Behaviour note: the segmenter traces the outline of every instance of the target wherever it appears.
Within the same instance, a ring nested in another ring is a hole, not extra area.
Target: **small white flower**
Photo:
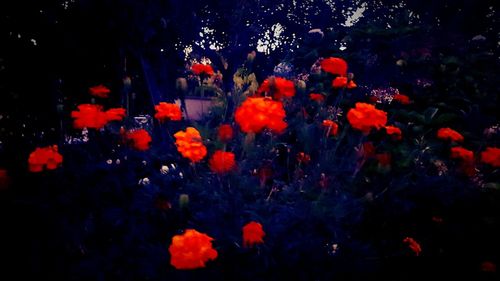
[[[149,178],[145,177],[147,178],[144,178],[140,180],[139,181],[139,185],[149,185],[150,183],[150,182]]]
[[[165,174],[164,175],[168,173],[169,171],[169,167],[167,165],[163,165],[160,170],[161,174]]]

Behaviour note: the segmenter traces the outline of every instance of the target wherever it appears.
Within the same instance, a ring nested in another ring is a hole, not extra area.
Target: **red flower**
[[[105,112],[108,122],[111,121],[121,121],[126,116],[126,112],[124,108],[111,108]]]
[[[331,120],[324,120],[322,124],[322,125],[327,131],[327,135],[336,136],[338,132],[338,124]]]
[[[442,217],[438,216],[432,216],[432,218],[431,218],[433,222],[440,224],[444,222],[442,221],[444,221]]]
[[[157,105],[155,105],[156,114],[153,116],[161,122],[168,121],[178,121],[182,119],[182,115],[181,110],[179,106],[175,104],[163,102],[161,102]]]
[[[386,167],[391,165],[391,158],[392,158],[390,153],[379,153],[381,154],[376,154],[375,157],[377,160],[380,166],[382,166]]]
[[[392,136],[395,140],[401,140],[402,138],[402,132],[398,127],[392,126],[385,126],[385,129],[387,134]]]
[[[454,159],[459,159],[465,162],[472,163],[474,159],[474,155],[473,152],[462,147],[452,147],[451,150],[451,158]]]
[[[261,224],[254,221],[252,221],[244,226],[243,229],[243,243],[244,247],[251,247],[255,245],[256,244],[260,244],[264,243],[263,238],[265,235],[265,233]]]
[[[77,107],[78,111],[72,111],[71,116],[74,120],[73,124],[74,128],[79,129],[87,128],[100,129],[106,125],[108,121],[106,114],[102,110],[102,106],[98,105],[90,104],[82,104]]]
[[[335,75],[346,76],[348,66],[346,61],[340,58],[330,57],[332,58],[323,59],[320,64],[323,71],[330,73]]]
[[[133,147],[138,150],[143,151],[148,150],[150,146],[150,141],[151,143],[152,139],[149,133],[144,129],[139,129],[137,130],[132,130],[126,133],[126,139],[130,141]]]
[[[400,103],[405,105],[410,104],[410,100],[408,96],[401,94],[395,94],[393,98],[393,100],[394,100]]]
[[[99,97],[102,98],[108,98],[110,93],[111,92],[109,88],[108,88],[103,85],[96,85],[98,86],[90,87],[89,89],[89,93],[93,96]]]
[[[189,159],[193,162],[198,162],[202,160],[207,154],[207,150],[202,141],[201,135],[200,135],[199,131],[192,127],[188,127],[185,132],[183,131],[179,131],[173,135],[176,139],[175,143],[179,152],[180,152],[182,156]]]
[[[486,150],[481,153],[481,162],[488,164],[494,167],[500,167],[500,149],[498,148],[491,147],[487,147]]]
[[[275,100],[279,100],[283,98],[292,98],[295,94],[295,87],[294,82],[280,77],[271,76],[262,83],[258,89],[256,93],[259,96],[264,96],[265,93],[272,95]]]
[[[417,241],[410,237],[406,237],[405,239],[404,237],[403,243],[408,244],[408,247],[414,252],[416,256],[419,256],[422,251],[422,249],[420,245]]]
[[[243,132],[250,133],[258,133],[267,128],[279,133],[283,132],[287,128],[287,123],[283,120],[286,116],[286,114],[282,103],[278,101],[274,101],[268,98],[256,97],[249,97],[237,108],[235,115],[235,119]]]
[[[454,130],[449,128],[440,128],[437,133],[437,137],[440,139],[444,140],[448,140],[456,142],[461,142],[465,139],[464,138],[461,134]]]
[[[3,190],[7,189],[10,183],[10,179],[8,175],[7,170],[3,169],[0,169],[0,191]]]
[[[102,106],[93,104],[82,104],[77,107],[78,110],[71,112],[71,116],[74,120],[73,124],[74,128],[79,129],[87,128],[92,129],[100,129],[104,127],[109,121],[121,121],[125,116],[125,109],[121,108],[114,108],[109,110],[105,112],[102,110]]]
[[[264,165],[257,169],[256,170],[254,175],[258,176],[260,183],[260,187],[264,187],[266,183],[273,175],[272,163],[266,162]]]
[[[350,89],[355,88],[358,86],[353,82],[355,81],[350,80],[349,81],[347,77],[338,76],[340,77],[336,77],[332,82],[332,87],[337,88],[346,88]]]
[[[353,108],[348,111],[347,118],[349,122],[354,129],[362,131],[364,134],[368,134],[372,128],[379,129],[385,126],[387,122],[387,113],[381,110],[376,109],[374,105],[363,103],[355,103],[355,108]]]
[[[169,252],[171,256],[170,264],[177,269],[193,269],[205,267],[205,263],[210,260],[213,260],[217,258],[218,254],[216,250],[212,248],[212,242],[214,239],[206,234],[197,231],[193,229],[187,229],[184,234],[173,236],[172,243],[169,247]]]
[[[210,76],[214,74],[214,70],[213,69],[210,65],[200,64],[193,64],[191,68],[191,71],[196,75],[200,75],[202,74]]]
[[[485,261],[480,264],[480,269],[482,272],[486,272],[495,273],[496,271],[496,264],[490,261]]]
[[[322,94],[315,93],[311,93],[309,96],[310,100],[316,101],[319,102],[323,102],[325,100],[325,96]]]
[[[231,126],[232,125],[224,124],[218,128],[218,139],[223,142],[229,142],[233,137],[233,130]]]
[[[362,152],[361,154],[365,160],[367,159],[375,156],[375,147],[372,142],[364,142],[362,145]]]
[[[63,161],[63,156],[58,153],[58,145],[52,145],[54,146],[49,146],[41,148],[36,148],[29,156],[28,163],[30,172],[41,172],[45,169],[49,170],[53,170],[57,168]]]
[[[217,150],[212,156],[209,161],[209,166],[212,171],[216,173],[221,174],[231,171],[235,166],[235,154],[231,152],[226,152],[219,150]]]
[[[310,161],[311,160],[310,155],[307,154],[303,152],[299,152],[297,155],[297,161],[300,163],[308,164]]]

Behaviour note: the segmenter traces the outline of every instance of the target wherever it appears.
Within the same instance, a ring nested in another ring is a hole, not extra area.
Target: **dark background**
[[[350,1],[336,1],[335,12],[323,1],[277,1],[187,1],[165,0],[135,1],[100,0],[58,1],[1,1],[0,9],[0,166],[8,169],[13,179],[23,177],[27,156],[35,147],[62,142],[68,123],[67,116],[76,104],[88,101],[87,87],[103,83],[116,92],[122,92],[122,77],[132,76],[137,97],[136,106],[130,115],[151,111],[154,101],[174,99],[174,79],[186,73],[183,51],[176,44],[189,44],[198,38],[200,27],[208,20],[217,33],[218,39],[228,45],[218,53],[195,47],[193,56],[210,56],[216,68],[221,69],[219,59],[222,55],[230,62],[230,68],[224,73],[228,79],[249,52],[255,49],[257,36],[277,21],[286,27],[285,35],[296,34],[298,41],[286,43],[267,56],[258,53],[258,80],[272,72],[276,64],[285,59],[294,61],[296,66],[305,68],[311,63],[290,50],[308,44],[303,38],[310,28],[332,29],[346,35],[351,29],[339,25],[345,21],[341,11],[350,6]],[[178,275],[170,270],[154,271],[162,264],[169,266],[164,251],[141,257],[141,249],[129,250],[107,248],[104,252],[92,253],[93,261],[81,260],[78,251],[78,240],[89,214],[106,205],[106,196],[97,200],[65,190],[63,186],[90,186],[104,188],[111,194],[120,185],[126,186],[126,177],[96,185],[99,178],[107,179],[105,173],[84,181],[77,168],[66,172],[73,176],[60,186],[51,186],[35,177],[18,181],[19,190],[1,193],[0,212],[2,239],[0,252],[8,262],[0,264],[0,280],[23,280],[29,276],[44,280],[164,280],[174,278],[204,280],[204,275]],[[395,27],[402,23],[410,10],[421,17],[410,26],[418,26],[421,31],[412,37],[397,33],[388,35],[390,39],[374,42],[370,51],[379,55],[380,61],[376,69],[361,68],[361,62],[368,59],[363,53],[352,64],[364,85],[397,77],[393,69],[395,51],[414,45],[432,46],[439,54],[463,57],[476,45],[470,44],[472,36],[481,35],[488,39],[477,48],[497,54],[495,60],[483,63],[481,67],[492,67],[483,85],[492,93],[498,93],[498,26],[497,1],[408,0],[404,9],[391,10],[387,7],[402,1],[367,1],[368,8],[356,26]],[[472,193],[463,195],[449,211],[453,218],[463,217],[463,221],[444,231],[440,240],[448,252],[444,258],[402,259],[390,256],[374,260],[357,260],[355,252],[337,261],[332,271],[321,276],[326,280],[335,276],[342,280],[385,277],[389,280],[418,280],[422,278],[458,279],[466,275],[477,273],[477,265],[484,260],[498,261],[496,230],[493,224],[478,222],[477,216],[498,211],[494,204],[498,198]],[[280,279],[288,269],[286,263],[277,263],[262,280]],[[391,219],[392,229],[406,223],[374,207],[373,217]],[[304,261],[312,277],[316,268],[325,268],[319,257]],[[107,242],[108,236],[90,237],[93,249],[103,249]],[[232,277],[239,276],[238,266],[230,263],[223,269]],[[374,226],[366,223],[358,230],[361,236],[369,235]],[[496,105],[494,100],[484,106],[491,119]],[[123,96],[115,95],[108,104],[124,104]],[[249,258],[244,264],[263,268],[267,266]],[[111,200],[128,200],[128,190],[119,198],[110,195]],[[168,226],[155,228],[158,233],[171,233]],[[350,245],[365,254],[371,251],[358,245]],[[435,203],[426,198],[418,198],[423,205]],[[207,272],[211,279],[221,278],[214,272]],[[273,254],[284,259],[288,251]],[[160,225],[166,218],[159,218],[153,225]],[[92,226],[105,233],[106,226]],[[426,68],[416,69],[425,77]],[[378,233],[389,233],[390,229],[383,229]],[[110,237],[122,237],[120,232]],[[476,277],[487,279],[490,275]],[[458,235],[448,240],[451,234]],[[122,268],[131,267],[130,272]]]

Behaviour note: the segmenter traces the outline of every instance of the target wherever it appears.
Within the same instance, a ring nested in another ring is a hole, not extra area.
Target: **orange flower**
[[[144,129],[140,129],[136,130],[132,130],[126,133],[126,139],[130,141],[133,147],[138,150],[143,151],[148,150],[152,139],[149,133]]]
[[[264,243],[263,238],[265,235],[265,233],[261,224],[254,221],[252,221],[244,226],[243,229],[243,243],[244,247],[251,247],[255,245],[256,244],[260,244]]]
[[[461,142],[465,139],[464,138],[461,134],[454,130],[450,128],[440,128],[437,133],[437,137],[440,139],[444,140],[448,140],[456,142]]]
[[[159,104],[155,106],[156,113],[154,117],[157,119],[161,122],[168,121],[178,121],[182,119],[182,115],[181,110],[179,106],[175,104],[163,102],[160,102]]]
[[[332,58],[323,59],[320,64],[323,71],[330,73],[335,75],[346,76],[348,66],[346,61],[340,58],[330,57]]]
[[[381,110],[376,109],[374,105],[369,104],[365,103],[356,103],[354,108],[353,108],[348,111],[347,118],[349,122],[353,128],[361,131],[365,134],[368,134],[372,128],[379,129],[385,126],[387,122],[387,113]]]
[[[218,129],[218,139],[223,142],[229,142],[233,137],[233,130],[231,126],[227,124],[222,124]]]
[[[235,157],[234,153],[230,152],[225,152],[221,150],[217,150],[212,156],[209,161],[209,166],[212,171],[216,173],[221,174],[231,171],[235,166]]]
[[[392,136],[395,140],[401,140],[402,138],[402,132],[398,127],[392,126],[385,126],[385,129],[387,134]]]
[[[303,152],[299,152],[297,155],[297,161],[300,163],[308,164],[309,163],[311,159],[310,155],[307,154]]]
[[[89,88],[89,93],[93,96],[99,97],[102,98],[108,98],[111,91],[110,90],[110,89],[101,84],[102,85],[99,85],[92,87]]]
[[[405,239],[404,237],[403,243],[408,244],[408,247],[414,252],[416,256],[419,256],[422,251],[422,249],[420,245],[417,241],[410,237],[406,237]]]
[[[191,71],[196,75],[200,75],[202,74],[210,76],[214,74],[214,70],[213,69],[210,65],[200,64],[193,64],[191,67]]]
[[[272,95],[275,100],[279,100],[283,98],[292,98],[295,94],[295,87],[294,82],[280,77],[271,76],[262,83],[258,89],[256,93],[257,95],[261,96],[265,93]]]
[[[314,93],[313,93],[309,94],[310,101],[311,100],[319,102],[323,102],[325,100],[325,96],[322,94]]]
[[[462,147],[452,147],[451,150],[451,158],[454,159],[459,159],[465,162],[473,162],[474,158],[474,156],[473,152]]]
[[[53,170],[57,168],[63,161],[63,156],[58,153],[58,145],[52,145],[54,146],[49,146],[41,148],[36,148],[29,156],[28,163],[30,172],[41,172],[45,169],[49,170]]]
[[[82,104],[77,107],[78,110],[71,112],[71,116],[74,120],[73,125],[74,128],[79,129],[87,128],[92,129],[100,129],[104,127],[109,121],[121,121],[125,116],[125,109],[121,108],[114,108],[109,110],[105,112],[102,110],[102,106],[93,104]]]
[[[192,127],[188,127],[185,132],[182,130],[174,134],[176,141],[175,143],[179,152],[180,152],[182,156],[189,159],[193,162],[198,162],[202,160],[206,156],[207,152],[206,148],[202,142],[202,139],[200,134],[196,129]]]
[[[336,136],[338,132],[338,124],[331,120],[324,120],[322,124],[323,127],[327,130],[327,134],[332,136]]]
[[[283,132],[286,128],[287,124],[283,119],[285,118],[286,114],[282,103],[278,101],[274,101],[268,98],[258,97],[249,97],[237,108],[235,115],[235,119],[243,132],[250,133],[260,133],[265,127],[279,133]]]
[[[212,242],[214,239],[206,234],[197,231],[193,229],[187,229],[184,234],[173,236],[172,243],[169,247],[169,252],[171,256],[170,264],[177,269],[193,269],[205,267],[205,263],[210,260],[213,260],[217,258],[218,254],[216,250],[212,248]]]
[[[343,77],[339,76],[341,77],[336,77],[332,82],[332,87],[337,88],[346,88],[350,89],[355,88],[358,86],[353,82],[355,81],[350,80],[349,81],[347,77]]]
[[[500,149],[498,148],[491,147],[487,147],[486,150],[481,153],[481,162],[491,165],[494,167],[500,167]]]
[[[393,98],[393,100],[394,100],[400,103],[405,105],[410,104],[410,100],[408,96],[401,94],[395,94]]]

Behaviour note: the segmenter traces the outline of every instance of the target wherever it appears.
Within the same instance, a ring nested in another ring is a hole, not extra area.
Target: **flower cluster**
[[[29,156],[28,160],[29,172],[41,172],[45,169],[49,170],[53,170],[60,166],[63,161],[63,157],[58,151],[58,145],[46,146],[48,147],[36,148]]]
[[[171,256],[170,263],[177,269],[190,269],[203,268],[208,260],[215,260],[218,255],[217,251],[212,246],[212,242],[214,239],[206,234],[197,231],[193,229],[188,229],[181,235],[176,235],[172,237],[172,242],[168,249]]]
[[[180,131],[174,134],[175,139],[176,139],[175,143],[179,152],[180,152],[183,157],[190,159],[193,163],[201,161],[207,154],[207,150],[205,146],[202,141],[201,135],[200,135],[199,131],[192,127],[188,127],[185,131]]]
[[[287,124],[284,120],[286,114],[282,103],[278,101],[274,101],[268,98],[256,97],[250,97],[244,101],[236,111],[235,116],[235,120],[239,125],[242,131],[246,133],[258,133],[267,128],[279,133],[283,132],[286,128]]]

